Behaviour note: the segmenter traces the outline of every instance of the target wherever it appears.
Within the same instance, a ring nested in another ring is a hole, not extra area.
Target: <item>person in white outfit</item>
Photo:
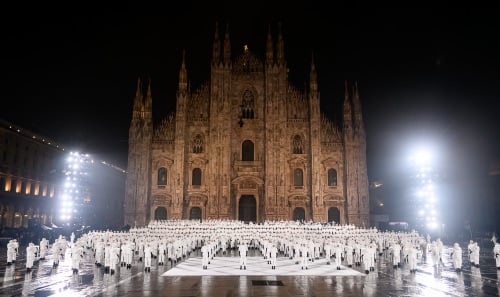
[[[472,240],[470,240],[467,246],[469,262],[471,263],[471,266],[475,266],[474,265],[472,258],[472,254],[474,243],[474,241]]]
[[[401,257],[401,247],[399,243],[397,242],[395,242],[392,246],[391,248],[392,260],[393,267],[396,268],[400,267]]]
[[[495,243],[493,251],[496,264],[496,266],[497,270],[500,270],[500,243],[496,242]]]
[[[411,245],[409,246],[408,255],[408,262],[410,273],[415,273],[417,270],[417,259],[418,251],[416,247],[417,246]]]
[[[276,246],[277,245],[273,244],[270,250],[271,259],[271,263],[272,269],[276,269],[276,259],[278,251]]]
[[[303,243],[300,250],[301,254],[301,268],[302,270],[306,269],[307,271],[308,267],[308,250],[309,250],[306,244],[304,243]]]
[[[207,245],[203,245],[201,249],[202,257],[202,267],[203,269],[207,269],[208,268],[209,258],[209,246]]]
[[[337,270],[341,270],[341,264],[343,253],[343,248],[340,243],[337,243],[334,248],[335,260],[335,265]]]
[[[39,244],[40,250],[40,260],[44,260],[47,254],[49,247],[49,242],[46,238],[42,238]]]
[[[17,250],[18,246],[15,242],[15,239],[9,240],[7,246],[7,264],[8,266],[15,262],[16,258]]]
[[[327,266],[328,264],[329,266],[331,262],[332,250],[332,246],[330,242],[328,241],[327,241],[324,246],[324,252]]]
[[[144,248],[144,262],[145,272],[150,272],[151,263],[152,261],[152,252],[153,254],[152,248],[148,243]]]
[[[111,263],[111,250],[112,248],[110,243],[108,242],[105,247],[104,250],[104,272],[106,273],[110,273]]]
[[[462,268],[462,249],[459,245],[458,243],[454,243],[451,253],[453,264],[454,269],[455,267],[456,272],[460,272]]]
[[[53,268],[54,268],[58,267],[61,256],[60,252],[61,248],[59,246],[62,244],[57,240],[53,243],[52,248],[53,264]]]
[[[83,247],[79,244],[74,244],[73,248],[71,249],[72,255],[71,253],[72,264],[72,268],[73,274],[77,274],[80,267],[80,264],[83,257]]]
[[[113,274],[115,273],[115,270],[118,265],[120,262],[120,247],[118,243],[116,243],[112,245],[110,255],[111,259],[110,260],[110,273]]]
[[[29,243],[29,244],[26,249],[26,272],[30,272],[32,269],[34,262],[37,249],[33,243]]]
[[[437,267],[439,266],[441,262],[439,256],[438,246],[436,242],[437,241],[432,241],[431,246],[431,256],[433,261],[433,265]]]
[[[164,265],[165,259],[166,247],[166,243],[164,241],[160,241],[158,247],[158,265]]]
[[[480,248],[477,242],[474,242],[474,244],[472,248],[471,260],[471,264],[472,266],[472,262],[475,267],[479,267],[479,260],[480,252]]]
[[[240,262],[240,270],[242,269],[246,270],[247,261],[247,257],[248,247],[246,243],[244,241],[243,243],[239,245],[238,250],[239,248]]]

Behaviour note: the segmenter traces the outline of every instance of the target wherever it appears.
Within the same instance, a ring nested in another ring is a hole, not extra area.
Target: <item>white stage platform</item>
[[[246,270],[240,270],[240,257],[216,257],[211,261],[206,270],[202,269],[202,257],[191,257],[175,266],[169,270],[162,274],[162,276],[199,276],[203,275],[212,276],[220,276],[243,275],[247,276],[280,275],[296,276],[300,275],[309,276],[364,276],[367,275],[350,268],[343,266],[341,270],[337,270],[335,266],[326,264],[326,259],[315,260],[315,262],[309,262],[308,269],[302,270],[300,264],[295,264],[295,261],[284,257],[277,258],[276,269],[271,269],[271,265],[267,264],[267,260],[262,257],[255,256],[253,257],[248,257]]]

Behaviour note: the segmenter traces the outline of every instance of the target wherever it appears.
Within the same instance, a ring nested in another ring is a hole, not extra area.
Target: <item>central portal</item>
[[[257,215],[256,214],[256,200],[253,195],[242,195],[239,201],[239,208],[238,213],[239,217],[238,219],[247,223],[250,222],[256,222]]]

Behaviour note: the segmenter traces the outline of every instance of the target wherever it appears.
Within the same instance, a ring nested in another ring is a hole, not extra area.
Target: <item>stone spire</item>
[[[229,64],[231,61],[231,47],[229,35],[229,26],[227,23],[226,28],[226,30],[224,40],[223,56],[223,60],[225,64]]]
[[[216,21],[215,33],[213,45],[213,52],[212,59],[212,63],[216,64],[220,63],[220,57],[221,47],[219,36],[218,28],[218,24]]]
[[[354,120],[354,125],[356,128],[357,132],[362,133],[364,133],[364,126],[362,113],[361,102],[359,96],[358,86],[356,80],[353,92],[353,100]]]
[[[181,93],[185,93],[187,90],[188,81],[187,80],[187,72],[185,64],[185,51],[183,51],[182,62],[181,67],[179,73],[179,82],[178,91]]]
[[[137,83],[137,88],[133,106],[133,119],[140,118],[140,113],[142,105],[142,99],[141,84],[141,80],[139,76]]]
[[[317,78],[317,74],[314,61],[314,55],[312,55],[311,65],[310,74],[310,91],[311,93],[315,93],[318,91]]]
[[[344,132],[346,133],[350,133],[352,128],[352,109],[351,102],[349,97],[348,84],[347,79],[345,82],[345,92],[343,106],[343,120]]]
[[[281,23],[279,23],[278,44],[277,42],[277,63],[281,65],[285,64],[284,51],[284,44],[281,27]]]
[[[267,65],[272,65],[274,60],[274,50],[273,43],[270,25],[269,28],[267,37],[266,52],[266,61]]]

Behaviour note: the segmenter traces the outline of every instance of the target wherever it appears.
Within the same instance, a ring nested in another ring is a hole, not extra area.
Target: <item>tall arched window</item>
[[[157,183],[159,186],[163,186],[167,184],[167,169],[164,167],[162,167],[158,169],[158,178]]]
[[[295,135],[293,139],[293,154],[303,154],[303,149],[302,140],[300,136],[301,135]]]
[[[254,159],[254,146],[253,142],[249,140],[245,140],[242,144],[242,161],[253,161]]]
[[[192,151],[194,153],[202,153],[203,151],[203,139],[201,135],[199,134],[198,134],[193,138]]]
[[[297,167],[294,171],[294,186],[298,187],[302,187],[303,185],[303,173],[302,169],[298,168]]]
[[[328,186],[337,186],[337,171],[334,169],[332,168],[328,170]]]
[[[194,168],[192,172],[192,185],[195,186],[200,186],[201,184],[201,169],[199,168]]]
[[[252,91],[248,90],[245,90],[242,96],[242,104],[241,106],[242,118],[249,119],[253,119],[254,117],[254,97]]]

